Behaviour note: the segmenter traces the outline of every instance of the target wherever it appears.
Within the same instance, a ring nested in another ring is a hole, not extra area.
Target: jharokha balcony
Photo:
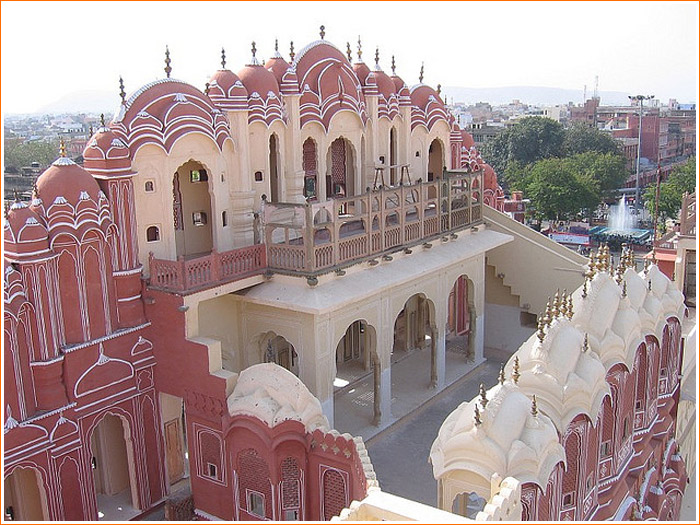
[[[311,279],[321,274],[339,270],[353,264],[414,246],[482,222],[482,172],[445,171],[442,178],[432,181],[374,189],[360,195],[301,204],[264,202],[262,213],[265,243],[191,259],[180,258],[176,261],[161,260],[149,255],[150,286],[174,292],[189,292],[267,272],[304,276]]]

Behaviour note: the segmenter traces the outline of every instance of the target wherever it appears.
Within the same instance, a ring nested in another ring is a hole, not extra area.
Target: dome
[[[465,149],[470,149],[471,147],[475,145],[475,143],[473,137],[470,133],[465,130],[461,130],[462,142],[463,147],[467,148]]]
[[[271,92],[278,97],[280,95],[278,82],[274,74],[266,69],[265,67],[259,64],[251,64],[245,66],[238,74],[238,76],[248,92],[249,97],[253,97],[255,93],[266,100]]]
[[[153,143],[169,153],[178,139],[189,133],[198,133],[210,137],[221,150],[225,141],[231,138],[228,120],[222,112],[214,106],[212,100],[197,88],[183,81],[168,78],[154,81],[142,87],[129,97],[121,106],[110,127],[129,148],[131,155],[135,156],[141,146]],[[44,199],[45,206],[51,204]]]
[[[391,96],[395,96],[397,93],[397,89],[393,81],[384,71],[380,70],[374,70],[375,81],[379,92],[388,100]]]
[[[18,259],[24,256],[36,256],[49,251],[48,232],[42,220],[37,213],[24,202],[17,201],[11,205],[7,215],[4,227],[4,238],[5,256],[12,260]]]
[[[357,62],[352,65],[352,68],[361,84],[361,85],[365,86],[368,78],[371,72],[369,67],[363,62]]]
[[[229,110],[236,109],[247,109],[247,101],[248,93],[240,79],[236,74],[227,69],[222,69],[215,72],[209,81],[209,88],[208,95],[214,104],[220,108]]]
[[[499,186],[496,173],[490,165],[486,163],[480,164],[484,171],[483,182],[483,189],[491,189],[495,191]]]
[[[76,164],[69,158],[61,156],[45,171],[38,178],[36,184],[36,195],[43,201],[44,205],[48,210],[53,204],[63,204],[67,203],[74,207],[87,196],[95,202],[99,200],[100,189],[96,181],[90,173]]]
[[[272,58],[269,59],[265,64],[265,68],[273,74],[277,80],[279,87],[282,83],[282,79],[284,75],[290,67],[290,64],[276,51]]]
[[[413,105],[425,110],[430,102],[437,102],[444,110],[444,104],[438,93],[430,86],[424,84],[420,84],[413,87],[410,92],[411,102]]]
[[[112,176],[132,175],[130,153],[127,147],[121,139],[112,131],[103,125],[97,131],[89,141],[83,153],[84,163],[84,168],[94,175],[100,178]]]

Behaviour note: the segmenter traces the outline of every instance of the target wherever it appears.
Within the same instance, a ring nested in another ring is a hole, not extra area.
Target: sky
[[[287,58],[291,39],[297,51],[319,37],[319,25],[325,25],[325,38],[344,51],[349,40],[355,57],[358,36],[362,37],[363,59],[370,64],[379,46],[382,69],[390,71],[391,55],[396,56],[397,72],[409,85],[417,83],[421,62],[425,63],[424,82],[434,85],[471,87],[530,86],[557,87],[592,91],[597,76],[600,90],[654,95],[663,102],[675,97],[679,102],[698,102],[698,2],[291,2],[5,2],[1,6],[1,113],[32,113],[70,93],[93,90],[114,92],[114,107],[118,105],[118,78],[123,75],[127,94],[153,80],[164,77],[164,49],[170,46],[172,77],[187,81],[201,88],[220,64],[221,47],[226,49],[227,67],[235,72],[249,61],[251,42],[256,41],[259,59],[272,55],[275,37],[279,39],[281,53]]]

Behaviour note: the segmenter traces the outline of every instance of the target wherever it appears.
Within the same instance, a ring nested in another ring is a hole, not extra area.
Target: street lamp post
[[[639,104],[638,140],[638,149],[636,165],[635,203],[635,208],[637,215],[639,215],[640,209],[640,170],[641,148],[642,125],[643,113],[643,104],[644,100],[650,100],[654,98],[654,95],[638,95],[634,96],[627,96],[631,101],[636,100]]]

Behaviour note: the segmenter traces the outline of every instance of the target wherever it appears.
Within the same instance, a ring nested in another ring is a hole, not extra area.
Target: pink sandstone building
[[[482,363],[485,334],[504,349],[513,344],[493,324],[514,322],[523,335],[553,287],[576,289],[582,283],[585,260],[503,215],[504,193],[468,135],[447,111],[438,91],[422,82],[410,88],[399,76],[382,71],[378,49],[372,67],[363,62],[360,45],[355,57],[328,42],[322,29],[321,38],[284,59],[277,49],[263,65],[253,44],[251,60],[237,74],[227,68],[224,51],[220,67],[203,89],[171,78],[170,57],[166,59],[166,77],[126,94],[111,123],[104,123],[87,143],[82,167],[62,154],[38,180],[32,202],[14,202],[4,222],[4,507],[7,520],[68,520],[125,519],[147,511],[172,496],[184,482],[191,490],[191,514],[202,520],[323,520],[402,516],[402,505],[380,491],[362,440],[333,430],[344,409],[338,400],[338,378],[370,377],[373,401],[361,414],[368,424],[388,424],[395,409],[397,356],[424,355],[424,388],[444,388],[452,362],[445,341],[460,341],[464,368]],[[482,519],[630,517],[629,497],[640,497],[639,517],[676,517],[686,475],[673,440],[681,346],[679,297],[653,266],[644,277],[623,268],[629,296],[603,273],[589,275],[591,295],[605,297],[618,306],[602,309],[608,317],[595,322],[578,313],[566,321],[554,311],[540,345],[519,349],[521,377],[490,389],[479,429],[456,425],[437,439],[469,441],[505,425],[539,440],[523,463],[509,451],[518,436],[493,437],[500,447],[475,453],[488,463],[459,474],[445,463],[450,448],[437,442],[431,457],[441,488],[440,507],[466,515],[465,492],[488,501]],[[565,407],[554,400],[570,379],[540,373],[559,358],[539,362],[542,353],[579,353],[585,331],[589,347],[581,355],[581,381],[594,381]],[[534,424],[504,408],[523,404],[536,393],[541,413]],[[518,257],[550,271],[545,275],[517,265]],[[626,429],[609,423],[635,407]],[[427,507],[423,516],[461,518]],[[551,496],[565,487],[563,499]]]

